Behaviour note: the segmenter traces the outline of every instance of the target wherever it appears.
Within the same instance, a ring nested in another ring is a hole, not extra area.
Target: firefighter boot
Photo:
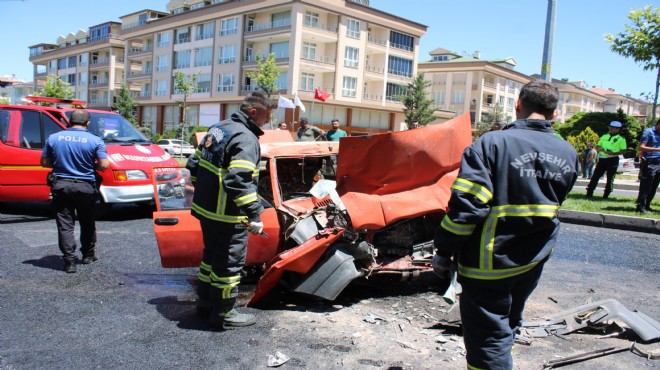
[[[242,313],[238,312],[234,307],[237,298],[231,298],[229,299],[223,299],[218,302],[218,306],[214,308],[211,314],[209,322],[210,325],[216,328],[225,330],[253,325],[256,323],[256,319],[254,315]]]
[[[198,284],[197,289],[198,298],[196,302],[196,308],[197,312],[201,314],[206,315],[210,314],[213,308],[211,301],[210,294],[210,283],[201,281],[198,280]]]

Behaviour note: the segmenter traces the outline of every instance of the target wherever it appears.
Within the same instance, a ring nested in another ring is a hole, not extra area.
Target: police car
[[[50,189],[46,183],[46,177],[50,169],[39,166],[42,150],[49,135],[67,128],[73,106],[84,107],[85,101],[42,97],[27,97],[33,104],[42,103],[54,104],[50,106],[28,105],[0,105],[0,202],[49,201]],[[154,203],[153,168],[157,166],[177,166],[178,162],[162,149],[146,138],[118,113],[99,110],[88,110],[90,117],[89,131],[103,139],[107,148],[108,158],[110,165],[108,169],[99,173],[103,180],[99,190],[102,198],[102,209],[107,210],[110,205],[117,203]]]

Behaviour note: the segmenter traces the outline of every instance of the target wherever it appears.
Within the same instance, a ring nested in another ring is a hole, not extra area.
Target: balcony
[[[152,51],[154,46],[150,45],[146,45],[148,46],[140,47],[135,47],[131,48],[128,52],[128,56],[130,57],[151,56]]]
[[[107,105],[108,103],[108,98],[103,98],[93,97],[87,102],[91,105]]]
[[[323,56],[309,54],[307,55],[302,54],[301,59],[301,67],[303,64],[306,68],[304,69],[308,71],[323,72],[331,72],[335,70],[335,57]]]
[[[152,70],[150,69],[144,69],[146,70],[132,71],[131,71],[129,77],[128,75],[127,79],[132,80],[142,79],[146,78],[150,78],[152,74]]]
[[[151,93],[147,91],[148,92],[134,92],[131,94],[134,99],[139,101],[148,100],[151,98]]]
[[[281,21],[269,22],[269,23],[257,25],[252,25],[247,27],[246,26],[245,33],[260,32],[259,31],[275,29],[276,28],[280,28],[289,27],[290,29],[291,24],[290,20],[283,20]]]
[[[277,38],[283,41],[291,37],[291,24],[290,20],[283,20],[260,25],[254,25],[248,26],[245,30],[244,38],[253,42],[264,41],[272,42],[273,35],[277,35]]]
[[[107,88],[108,86],[109,81],[106,79],[99,79],[97,80],[92,80],[90,83],[89,88],[92,89]]]
[[[336,42],[338,38],[338,34],[337,33],[338,29],[336,25],[330,25],[322,24],[311,22],[304,22],[303,25],[304,26],[303,31],[317,42],[325,43],[332,42]]]
[[[498,89],[497,88],[497,84],[496,83],[484,81],[483,84],[484,87],[487,88],[494,90]]]
[[[91,60],[90,69],[98,69],[104,67],[108,67],[109,65],[109,58],[100,58],[98,59]]]

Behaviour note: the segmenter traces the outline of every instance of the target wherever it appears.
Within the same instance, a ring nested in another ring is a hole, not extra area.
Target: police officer
[[[453,186],[447,215],[442,220],[435,239],[434,270],[448,272],[454,257],[462,289],[460,308],[468,369],[513,369],[511,353],[515,333],[521,325],[525,302],[539,281],[543,266],[555,246],[559,229],[558,210],[577,179],[577,153],[569,143],[555,136],[551,126],[559,95],[555,87],[543,81],[534,81],[523,86],[515,106],[518,119],[501,130],[485,134],[464,151],[459,174]]]
[[[601,137],[597,144],[597,149],[599,153],[599,158],[590,182],[587,187],[586,197],[592,197],[599,180],[605,172],[607,181],[605,186],[603,198],[607,199],[612,191],[615,177],[619,162],[619,155],[624,153],[627,149],[625,138],[619,134],[622,126],[621,122],[616,121],[612,121],[609,126],[609,132]]]
[[[65,273],[76,273],[75,255],[76,245],[74,233],[74,216],[77,212],[81,232],[80,240],[83,264],[89,264],[98,260],[95,249],[96,237],[95,221],[98,204],[98,193],[95,170],[103,171],[109,167],[106,148],[102,139],[86,130],[89,124],[90,116],[86,110],[79,109],[72,111],[70,119],[70,127],[66,130],[52,134],[48,139],[42,153],[41,166],[53,169],[52,173],[54,177],[51,184],[52,204],[56,213],[56,220],[58,231],[58,241],[59,247],[63,254]]]
[[[640,160],[645,164],[640,167],[640,183],[637,201],[636,212],[645,213],[651,210],[650,205],[655,195],[657,189],[660,183],[660,120],[658,120],[654,127],[645,130],[641,137],[639,147],[642,153]]]
[[[186,166],[191,172],[191,179],[196,183],[191,213],[200,220],[204,244],[203,258],[200,265],[197,309],[204,314],[210,312],[210,325],[222,329],[252,325],[256,322],[254,315],[240,313],[234,308],[240,281],[240,273],[245,264],[248,233],[260,234],[264,231],[260,215],[264,210],[257,193],[259,172],[260,150],[258,137],[263,135],[262,127],[268,120],[274,106],[272,101],[263,93],[253,92],[245,97],[238,112],[232,114],[230,118],[212,126],[202,140],[193,156],[189,159]]]

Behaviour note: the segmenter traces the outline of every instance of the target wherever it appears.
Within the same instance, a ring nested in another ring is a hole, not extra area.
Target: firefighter
[[[523,86],[515,106],[518,119],[501,130],[484,135],[464,151],[459,174],[453,185],[448,211],[436,233],[434,267],[435,271],[448,272],[452,263],[456,263],[462,290],[460,306],[468,369],[513,369],[511,352],[515,334],[521,325],[525,302],[538,283],[544,265],[555,246],[559,229],[558,210],[577,179],[577,153],[569,143],[555,136],[550,121],[554,116],[559,96],[557,88],[543,81],[534,81]]]
[[[103,171],[108,168],[107,150],[103,141],[98,137],[87,130],[90,122],[90,115],[88,111],[81,109],[72,111],[70,118],[70,126],[67,130],[58,132],[50,135],[43,149],[40,165],[47,168],[53,168],[52,176],[50,182],[53,197],[52,204],[56,213],[56,220],[58,232],[58,243],[64,259],[64,272],[69,273],[75,273],[77,269],[75,256],[76,244],[74,232],[75,218],[76,213],[80,226],[80,239],[83,264],[88,264],[98,261],[95,247],[96,241],[96,228],[95,223],[99,197],[96,174],[95,170]]]
[[[264,231],[260,215],[264,210],[257,193],[260,155],[259,136],[263,135],[262,126],[269,120],[274,104],[264,93],[252,92],[243,101],[238,112],[232,114],[230,118],[212,126],[199,144],[194,156],[189,159],[186,166],[191,172],[191,178],[195,185],[192,207],[192,214],[200,220],[204,245],[203,257],[200,265],[197,309],[203,313],[210,313],[209,325],[223,329],[253,325],[256,321],[254,315],[237,312],[235,306],[241,270],[245,264],[248,233],[260,234]]]

